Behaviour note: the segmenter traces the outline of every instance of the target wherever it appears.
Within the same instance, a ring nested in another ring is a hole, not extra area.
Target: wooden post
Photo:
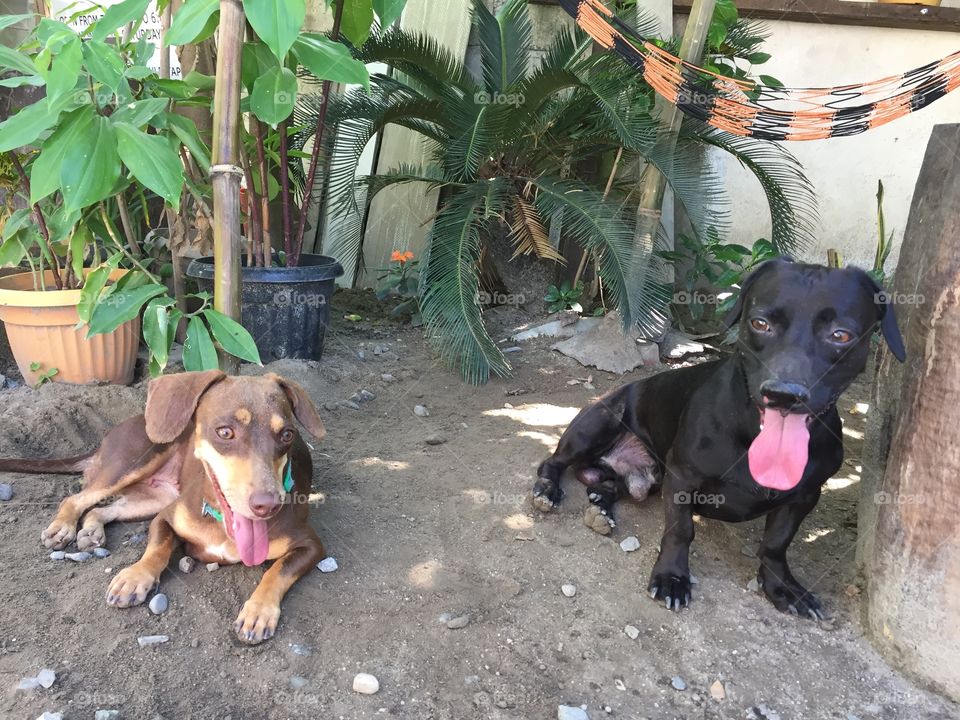
[[[917,185],[890,299],[894,305],[907,348],[907,363],[901,367],[886,349],[880,352],[875,389],[871,404],[861,483],[858,554],[868,580],[865,604],[868,632],[883,654],[922,683],[960,701],[960,437],[960,255],[957,251],[960,221],[960,125],[941,125],[934,127]]]
[[[243,170],[239,167],[240,159],[239,147],[241,56],[245,22],[244,12],[240,0],[221,0],[213,121],[212,165],[210,170],[213,193],[215,278],[214,283],[214,308],[235,320],[240,321],[241,214],[239,194]],[[222,370],[235,375],[239,369],[239,361],[234,357],[221,352],[220,359]]]

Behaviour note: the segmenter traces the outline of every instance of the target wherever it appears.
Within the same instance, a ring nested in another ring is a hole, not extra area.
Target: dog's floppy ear
[[[162,444],[171,442],[181,435],[192,419],[201,396],[214,384],[227,377],[220,369],[200,372],[191,372],[160,376],[149,383],[145,414],[147,436],[152,442]]]
[[[868,290],[877,309],[879,323],[882,334],[891,352],[901,363],[905,362],[906,352],[904,342],[897,321],[890,295],[874,278],[863,270],[857,269]]]
[[[288,398],[292,406],[294,414],[302,426],[316,439],[321,440],[325,437],[326,431],[322,421],[314,405],[302,387],[273,373],[268,373],[267,376],[277,382]]]
[[[734,306],[728,313],[724,319],[724,327],[728,330],[736,324],[741,316],[745,300],[751,287],[759,277],[782,263],[793,263],[792,258],[785,256],[765,261],[757,266],[743,282],[741,286],[739,295]]]

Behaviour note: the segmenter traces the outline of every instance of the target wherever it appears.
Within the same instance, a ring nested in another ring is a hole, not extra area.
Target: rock
[[[159,645],[169,641],[169,637],[165,635],[155,635],[151,636],[141,636],[136,640],[141,648]]]
[[[189,556],[182,556],[178,564],[179,570],[185,574],[191,574],[196,567],[197,563],[195,559]]]
[[[414,408],[413,413],[419,417],[428,417],[430,414],[427,408],[423,405],[418,404]]]
[[[557,720],[589,720],[589,717],[586,711],[580,707],[559,705],[557,711]]]
[[[664,359],[680,360],[690,355],[699,355],[705,352],[706,346],[687,335],[671,328],[662,339],[658,342],[660,357]]]
[[[339,406],[354,410],[360,410],[360,405],[353,400],[343,400],[338,403]]]
[[[219,569],[219,564],[215,562],[211,562],[213,563],[207,563],[205,566],[207,571],[209,572],[213,572]]]
[[[427,445],[435,446],[443,444],[447,442],[447,438],[441,434],[437,433],[429,436],[424,440]]]
[[[388,383],[392,383],[396,381],[396,377],[389,373],[383,373],[381,376],[381,380]]]
[[[511,347],[505,348],[501,351],[505,354],[510,354],[520,352],[522,351],[522,348],[518,346],[513,346]]]
[[[601,322],[601,318],[568,316],[564,315],[558,320],[551,321],[517,333],[510,338],[515,341],[523,341],[540,337],[571,337],[579,333],[587,332],[595,327]]]
[[[756,558],[757,556],[756,550],[752,547],[744,545],[741,549],[741,554],[747,557]]]
[[[621,678],[615,678],[614,683],[617,690],[622,691],[626,690],[625,684]]]
[[[751,720],[781,720],[780,714],[768,708],[765,704],[762,704],[752,708],[748,711],[747,718]]]
[[[308,679],[304,677],[300,676],[292,676],[289,681],[290,686],[295,690],[299,690],[304,688],[308,683]]]
[[[724,700],[726,697],[726,693],[724,685],[720,680],[717,680],[713,683],[712,683],[709,689],[710,696],[714,699],[718,701]]]
[[[351,398],[352,399],[358,402],[369,402],[375,399],[376,395],[370,391],[365,389],[362,389]]]
[[[127,540],[125,544],[135,545],[139,545],[145,543],[147,538],[146,533],[136,533]]]
[[[166,612],[168,608],[168,599],[166,595],[162,593],[157,593],[150,601],[148,606],[151,613],[155,615],[160,615]]]
[[[90,560],[94,557],[91,553],[83,551],[85,552],[80,552],[66,553],[65,555],[66,559],[68,559],[74,562],[85,562]]]
[[[659,348],[655,343],[637,339],[638,331],[625,336],[622,329],[622,323],[618,313],[611,312],[591,330],[555,344],[551,348],[573,358],[585,366],[592,366],[604,371],[622,374],[629,372],[640,366],[653,366],[659,364]]]
[[[109,710],[97,710],[95,714],[95,720],[120,720],[120,710],[111,709]]]
[[[52,687],[56,680],[56,672],[50,669],[42,669],[36,677],[38,684],[45,689]]]
[[[759,592],[760,588],[759,582],[755,577],[748,582],[747,589],[752,592]]]
[[[621,549],[625,552],[634,552],[640,548],[640,542],[636,536],[629,536],[620,543]]]
[[[195,649],[199,647],[200,645],[200,640],[197,638],[193,638],[195,639],[192,639],[190,644],[191,648]]]
[[[366,354],[364,350],[359,350],[357,353],[357,358],[361,360],[365,360]]]
[[[317,568],[323,573],[332,573],[338,570],[339,567],[336,559],[332,557],[327,557],[318,563]]]
[[[291,649],[293,653],[300,656],[307,657],[311,656],[313,652],[312,648],[301,644],[292,644]]]
[[[384,354],[389,351],[389,347],[387,346],[376,345],[373,351],[375,356],[379,356]]]
[[[632,625],[626,625],[623,631],[631,640],[635,640],[639,637],[640,631],[638,628]]]
[[[592,391],[596,389],[595,385],[592,383],[588,381],[589,382],[584,382],[582,386],[583,388],[589,390],[587,391]]]
[[[53,712],[45,711],[42,715],[38,716],[37,720],[63,720],[62,714],[58,712]]]
[[[323,406],[325,410],[332,412],[337,410],[339,407],[338,403],[334,402],[326,402]]]
[[[685,682],[682,678],[678,676],[671,677],[671,686],[678,691],[682,691],[686,690],[687,686]]]
[[[110,557],[111,553],[108,549],[102,547],[98,547],[93,550],[94,556],[100,559]]]
[[[561,587],[561,591],[565,597],[571,598],[575,596],[577,592],[577,586],[572,584],[563,584]]]
[[[366,673],[359,673],[354,677],[353,684],[353,690],[358,693],[362,694],[371,695],[377,693],[380,688],[379,680],[373,675]]]
[[[469,623],[471,618],[468,613],[451,619],[446,622],[447,628],[452,630],[465,628]]]
[[[33,690],[41,686],[37,677],[30,677],[21,679],[17,685],[16,690]]]
[[[57,550],[59,551],[54,551],[50,553],[50,559],[54,561],[64,561],[66,554],[63,550]]]
[[[13,489],[11,485],[4,483],[0,483],[0,501],[6,502],[11,500],[13,496]]]

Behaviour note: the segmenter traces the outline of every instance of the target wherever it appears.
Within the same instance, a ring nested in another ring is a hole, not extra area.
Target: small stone
[[[396,381],[396,377],[389,373],[383,373],[381,376],[382,381],[389,383],[392,383]]]
[[[699,580],[696,576],[691,573],[689,577],[689,582],[690,580],[691,585],[695,585],[699,584]]]
[[[151,600],[148,607],[151,613],[155,615],[160,615],[166,612],[168,608],[168,597],[163,593],[157,593]]]
[[[326,402],[323,406],[325,410],[332,412],[337,410],[339,407],[338,403],[334,402]]]
[[[752,592],[759,592],[760,588],[759,582],[755,577],[748,582],[747,589]]]
[[[50,669],[42,669],[37,675],[36,679],[39,685],[46,689],[52,687],[56,680],[56,672]]]
[[[126,544],[135,545],[139,545],[145,543],[146,539],[146,533],[136,533],[127,540]]]
[[[583,708],[572,706],[559,705],[557,711],[557,720],[589,720],[589,716]]]
[[[304,677],[300,676],[292,676],[289,681],[290,686],[295,690],[299,690],[304,688],[308,683],[308,679]]]
[[[213,563],[207,563],[205,566],[207,571],[209,572],[213,572],[219,569],[219,564],[215,562],[211,562]]]
[[[40,687],[39,680],[35,677],[31,677],[29,678],[24,678],[20,680],[16,687],[17,690],[32,690]]]
[[[625,684],[621,678],[615,678],[614,683],[617,690],[622,691],[626,690]]]
[[[741,549],[741,554],[747,557],[753,558],[757,557],[756,551],[753,547],[747,546],[743,546]]]
[[[514,346],[505,348],[501,351],[505,354],[517,353],[522,351],[522,348],[518,346]]]
[[[190,644],[191,648],[195,649],[199,647],[200,645],[200,640],[197,638],[193,638],[195,639],[192,639]]]
[[[593,383],[589,382],[584,382],[582,386],[583,388],[589,390],[587,391],[592,391],[596,389],[595,385]]]
[[[447,628],[453,630],[465,628],[470,623],[470,616],[466,614],[451,619],[446,622]]]
[[[338,563],[336,559],[332,557],[327,557],[318,563],[317,568],[323,573],[333,573],[339,569]]]
[[[373,351],[376,356],[382,355],[389,351],[389,347],[387,346],[376,345]]]
[[[102,547],[98,547],[93,550],[94,556],[100,559],[110,557],[111,553],[108,549]]]
[[[59,551],[54,551],[50,553],[50,559],[54,561],[62,561],[66,558],[66,553],[61,550],[57,550]]]
[[[423,405],[416,405],[413,410],[414,414],[420,417],[428,417],[430,414],[427,408]]]
[[[678,691],[682,691],[686,690],[687,686],[685,682],[682,678],[678,676],[671,677],[671,686]]]
[[[120,716],[119,710],[113,709],[108,710],[97,710],[95,714],[95,720],[119,720]]]
[[[640,634],[640,630],[636,627],[632,625],[626,625],[624,628],[624,633],[632,640],[636,640]]]
[[[447,442],[447,438],[441,434],[432,434],[425,439],[425,443],[428,445],[435,446],[443,444]]]
[[[197,563],[195,559],[189,556],[183,556],[179,561],[178,566],[180,571],[186,574],[192,573],[195,568]]]
[[[848,584],[845,589],[846,596],[853,598],[860,594],[861,590],[858,586],[853,584]]]
[[[365,389],[363,389],[356,393],[353,399],[354,399],[358,402],[368,402],[374,400],[376,397],[376,395],[370,391]]]
[[[301,644],[292,644],[291,647],[292,652],[297,655],[307,657],[311,656],[313,652],[312,648]]]
[[[63,717],[61,713],[57,712],[53,712],[45,711],[35,720],[62,720]]]
[[[0,483],[0,501],[6,502],[11,500],[13,496],[13,489],[11,485],[4,483]]]
[[[726,693],[725,688],[722,682],[717,680],[713,683],[712,683],[709,689],[710,696],[717,701],[723,701],[726,697]]]
[[[83,551],[85,552],[80,552],[66,553],[65,558],[78,563],[89,561],[93,558],[93,554]]]
[[[640,542],[636,536],[629,536],[623,540],[620,544],[621,549],[625,552],[634,552],[640,548]]]
[[[138,643],[141,648],[159,645],[169,641],[169,637],[165,635],[154,635],[152,636],[142,636],[137,639]]]
[[[561,587],[561,591],[565,597],[571,598],[575,596],[577,592],[577,586],[572,584],[563,584]]]
[[[366,355],[364,350],[359,350],[357,353],[357,357],[361,360],[365,360]]]
[[[339,406],[354,410],[360,410],[360,405],[353,400],[343,400],[338,403]]]
[[[353,690],[358,693],[362,694],[371,695],[377,693],[380,688],[379,680],[373,675],[366,673],[358,673],[353,680]]]

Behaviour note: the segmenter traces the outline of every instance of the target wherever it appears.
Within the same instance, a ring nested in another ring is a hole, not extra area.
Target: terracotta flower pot
[[[44,374],[56,369],[52,381],[79,384],[102,382],[126,385],[133,381],[140,331],[139,316],[112,332],[87,338],[87,326],[77,327],[79,320],[77,309],[81,295],[81,290],[34,290],[32,273],[26,272],[0,278],[0,313],[14,357],[26,383],[34,386]],[[120,269],[110,274],[110,281],[116,281],[128,271]],[[55,286],[51,272],[46,271],[46,287]]]

